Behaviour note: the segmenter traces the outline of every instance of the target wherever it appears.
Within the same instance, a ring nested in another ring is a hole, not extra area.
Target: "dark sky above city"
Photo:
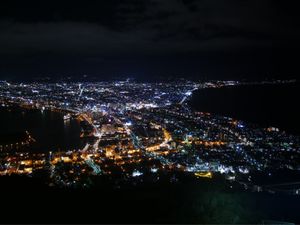
[[[256,78],[271,77],[282,78],[295,77],[299,71],[297,57],[300,48],[299,41],[300,36],[298,15],[299,11],[294,1],[242,0],[118,0],[96,1],[10,1],[0,1],[0,79],[52,76],[80,75],[85,74],[103,79],[115,76],[131,76],[146,79],[155,76],[180,76],[212,79],[217,78],[229,79],[234,78]]]

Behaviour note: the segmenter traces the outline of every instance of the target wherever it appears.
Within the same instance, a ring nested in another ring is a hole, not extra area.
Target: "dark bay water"
[[[255,123],[263,127],[272,126],[277,127],[290,133],[300,135],[300,110],[298,106],[298,101],[300,94],[300,83],[293,83],[289,84],[259,85],[228,87],[217,89],[203,89],[195,91],[190,101],[191,106],[195,109],[199,111],[209,112],[220,115],[228,116],[246,121],[247,122]]]
[[[39,110],[28,110],[17,108],[0,108],[0,121],[1,127],[0,132],[1,142],[9,142],[13,141],[19,137],[23,133],[27,130],[32,136],[36,141],[32,147],[32,151],[51,151],[66,150],[77,149],[82,146],[81,140],[79,136],[80,134],[80,124],[75,120],[71,120],[66,123],[63,119],[63,114],[56,112],[46,111],[42,112]]]

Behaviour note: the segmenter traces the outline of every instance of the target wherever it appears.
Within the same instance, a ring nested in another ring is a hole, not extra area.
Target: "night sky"
[[[130,76],[145,79],[156,77],[176,76],[211,79],[219,78],[223,79],[244,78],[251,79],[266,78],[285,78],[296,77],[299,72],[298,59],[300,46],[299,41],[300,35],[299,10],[294,1],[240,0],[120,0],[95,1],[10,1],[0,1],[0,79],[6,79],[44,77],[76,76],[85,74],[101,79],[105,79],[117,76]]]

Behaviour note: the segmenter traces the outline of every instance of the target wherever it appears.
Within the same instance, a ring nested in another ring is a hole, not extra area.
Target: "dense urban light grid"
[[[229,185],[235,182],[247,189],[252,189],[256,191],[275,191],[270,187],[257,186],[251,179],[251,173],[259,171],[266,172],[267,176],[272,176],[271,172],[276,169],[284,169],[299,170],[300,150],[300,141],[298,137],[290,135],[274,127],[261,128],[229,117],[212,115],[208,113],[192,111],[186,102],[195,90],[206,88],[219,88],[224,86],[245,85],[254,84],[234,81],[192,82],[183,80],[179,82],[159,83],[140,83],[126,81],[87,83],[15,83],[1,82],[0,93],[2,107],[18,106],[27,109],[38,109],[42,113],[46,110],[58,111],[64,113],[65,124],[70,120],[80,120],[83,128],[81,138],[89,137],[83,149],[72,149],[62,152],[55,149],[47,153],[26,151],[36,140],[27,132],[26,140],[0,146],[1,156],[1,175],[18,174],[25,174],[30,175],[41,169],[47,169],[49,177],[48,184],[60,186],[83,187],[93,184],[87,182],[88,176],[98,176],[107,175],[115,177],[115,182],[125,182],[142,181],[144,176],[151,176],[154,182],[158,179],[161,171],[173,172],[180,171],[198,177],[211,178],[217,174],[224,176],[229,181]],[[276,83],[294,83],[291,81],[276,81]],[[300,194],[298,189],[293,189],[294,194]],[[257,85],[266,83],[260,81]]]

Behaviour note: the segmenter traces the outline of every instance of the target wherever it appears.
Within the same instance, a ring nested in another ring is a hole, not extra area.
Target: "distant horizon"
[[[231,81],[229,80],[238,81],[272,81],[279,80],[283,81],[294,80],[299,81],[298,76],[296,75],[283,76],[269,75],[253,77],[246,76],[236,77],[214,77],[191,75],[157,75],[152,74],[151,76],[145,76],[141,77],[137,75],[118,75],[106,77],[89,74],[67,75],[55,75],[45,75],[41,76],[41,75],[27,77],[17,76],[9,76],[5,77],[0,75],[0,81],[21,82],[35,82],[33,81],[41,82],[45,82],[50,81],[54,82],[62,81],[66,82],[71,81],[69,82],[76,81],[84,82],[95,81],[118,81],[125,80],[129,79],[131,81],[144,82],[167,81],[185,80],[206,82],[204,81]]]

